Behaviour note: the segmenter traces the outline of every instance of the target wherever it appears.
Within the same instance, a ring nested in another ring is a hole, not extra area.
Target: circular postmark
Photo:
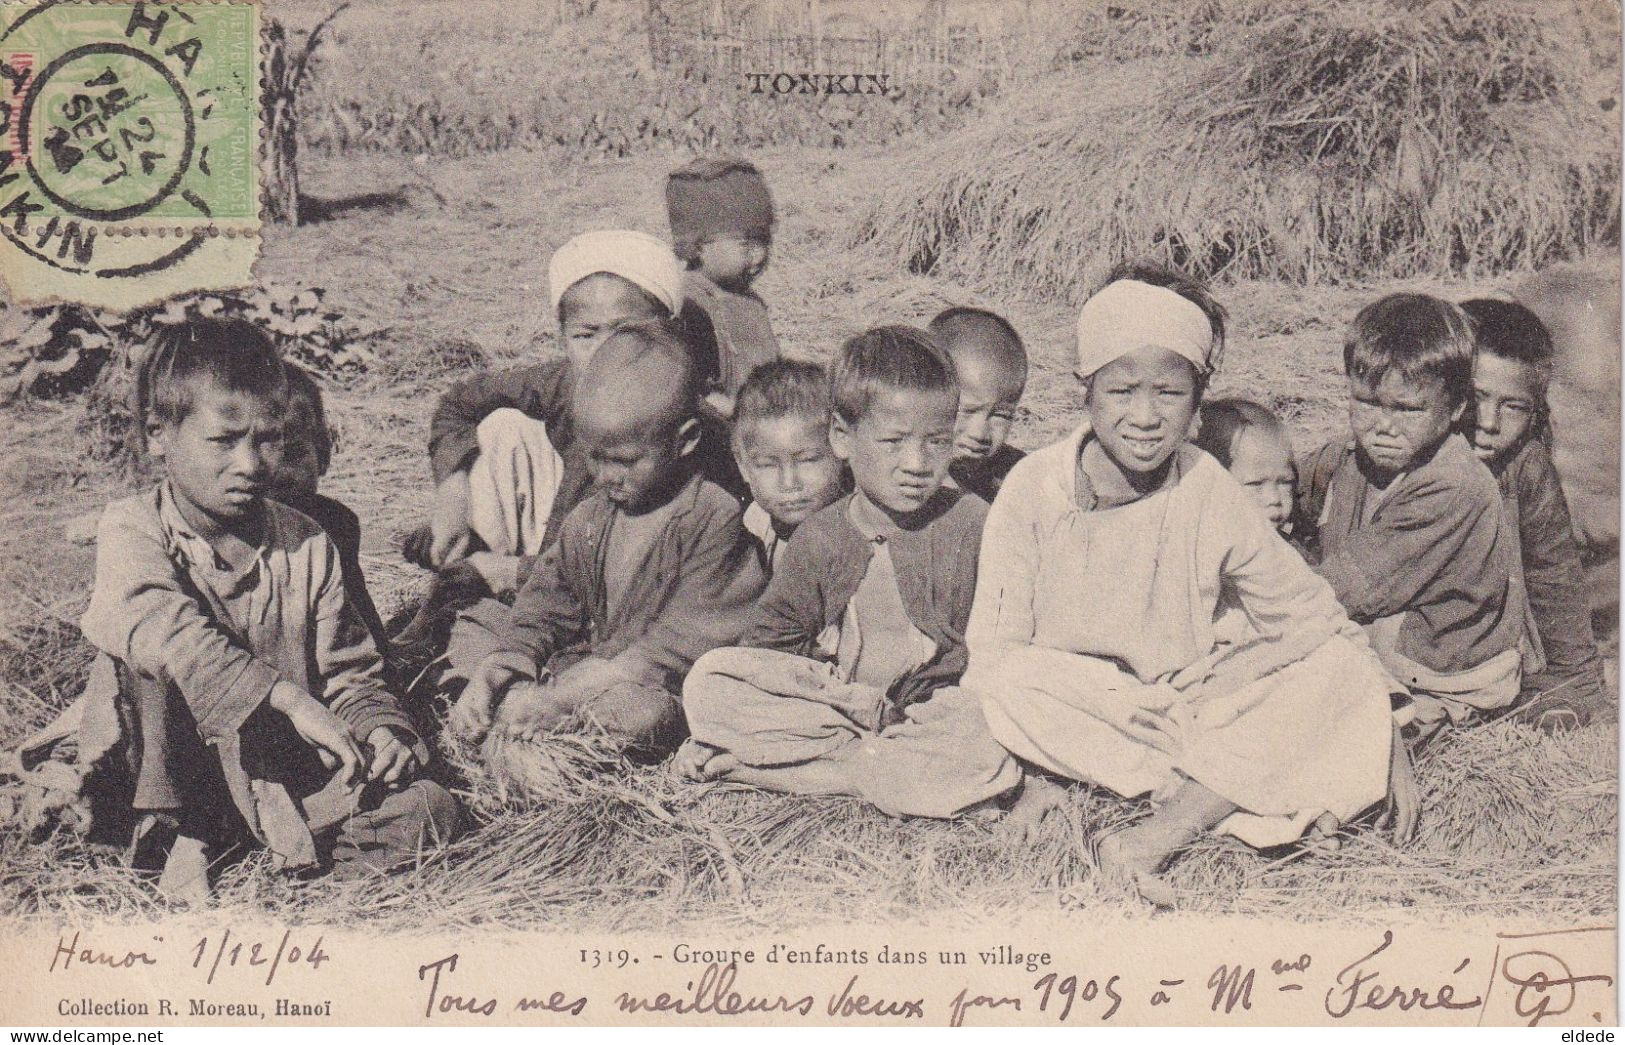
[[[191,162],[196,132],[194,110],[177,75],[152,55],[118,42],[84,44],[56,58],[37,75],[19,117],[19,138],[40,145],[27,156],[28,168],[42,194],[69,214],[92,220],[117,221],[148,213],[177,189]]]
[[[39,0],[0,5],[0,275],[12,289],[120,300],[137,296],[135,290],[94,291],[91,281],[158,286],[219,285],[251,263],[259,232],[260,4],[235,1],[111,4],[81,0]]]

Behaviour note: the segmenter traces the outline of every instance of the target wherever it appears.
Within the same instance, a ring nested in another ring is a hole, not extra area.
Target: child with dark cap
[[[698,358],[708,412],[730,420],[741,384],[756,367],[778,357],[780,350],[770,323],[767,307],[751,286],[767,265],[771,251],[774,211],[772,197],[760,172],[751,164],[735,157],[700,157],[672,172],[666,181],[666,201],[675,254],[687,265],[684,307],[679,321]]]

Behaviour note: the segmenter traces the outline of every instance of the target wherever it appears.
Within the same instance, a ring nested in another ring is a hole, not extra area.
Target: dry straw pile
[[[1331,5],[1292,0],[1214,0],[1151,19],[1125,4],[1079,28],[1091,50],[1074,52],[1075,68],[1010,99],[980,121],[905,160],[892,187],[857,231],[917,270],[1072,298],[1122,256],[1154,255],[1206,276],[1312,281],[1495,273],[1577,256],[1618,242],[1620,143],[1614,44],[1618,8],[1580,0],[1352,0]]]

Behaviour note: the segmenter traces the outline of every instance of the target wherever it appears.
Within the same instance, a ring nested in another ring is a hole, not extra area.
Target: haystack
[[[1597,5],[1579,1],[1470,3],[1459,0],[1357,0],[1326,5],[1304,0],[1217,0],[1189,7],[1185,19],[1140,19],[1127,4],[1093,28],[1125,39],[1076,51],[1072,65],[962,131],[904,160],[892,187],[859,222],[852,239],[875,242],[913,269],[1074,300],[1124,256],[1152,256],[1209,277],[1312,281],[1492,274],[1570,258],[1618,243],[1619,171],[1618,83],[1607,41],[1596,32]]]

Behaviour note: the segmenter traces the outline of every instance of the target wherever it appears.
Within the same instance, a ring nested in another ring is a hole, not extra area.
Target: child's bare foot
[[[1095,848],[1096,865],[1106,879],[1127,890],[1131,890],[1141,898],[1159,908],[1175,907],[1176,895],[1172,886],[1158,874],[1171,853],[1156,842],[1149,831],[1141,824],[1111,833],[1099,840]]]
[[[1053,812],[1061,807],[1064,801],[1064,791],[1053,782],[1039,775],[1028,773],[1024,778],[1020,794],[1005,816],[1003,829],[1008,840],[1022,845],[1034,841],[1044,822]]]
[[[1324,853],[1333,853],[1341,850],[1343,842],[1340,833],[1342,824],[1336,816],[1328,812],[1320,815],[1309,828],[1304,839],[1304,848]]]
[[[738,759],[729,753],[690,738],[685,740],[673,757],[672,769],[680,778],[695,782],[709,782],[720,778],[739,765]]]

